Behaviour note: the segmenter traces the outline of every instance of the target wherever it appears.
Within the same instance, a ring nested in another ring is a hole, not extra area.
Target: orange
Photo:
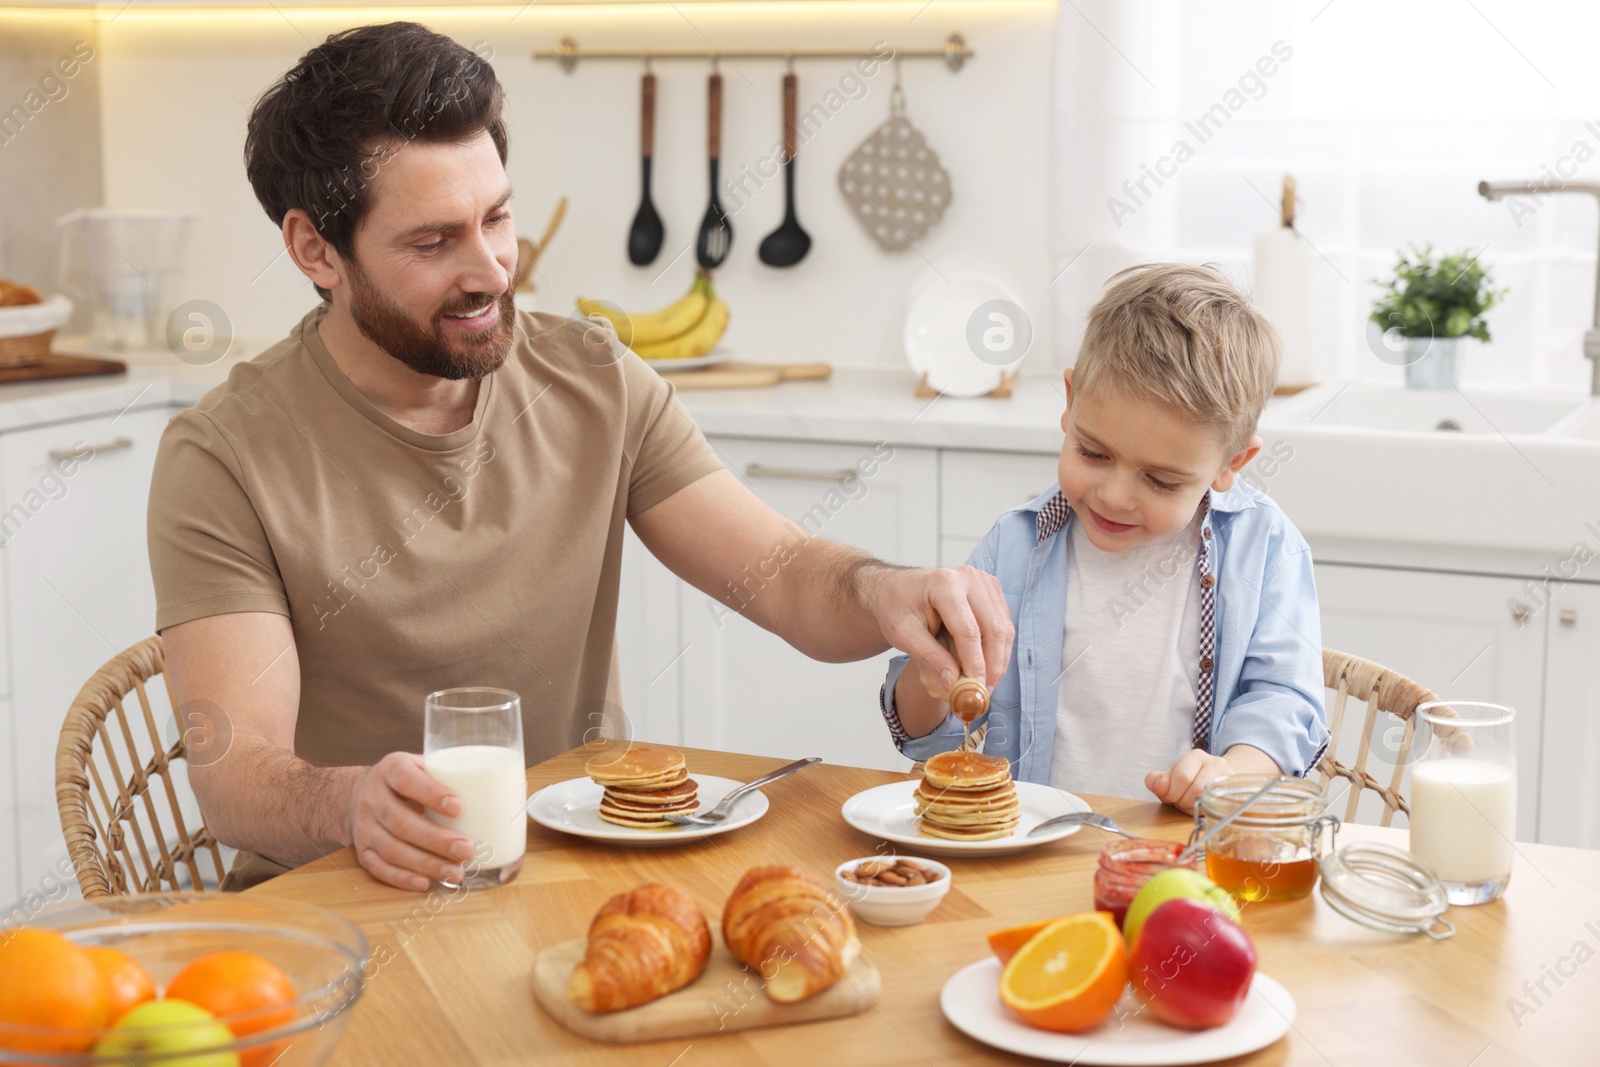
[[[146,1001],[156,999],[158,994],[155,982],[143,966],[121,951],[105,946],[90,946],[84,950],[100,974],[105,986],[108,1004],[108,1023],[113,1025],[128,1011]]]
[[[1002,964],[1009,962],[1013,955],[1038,933],[1057,920],[1047,919],[992,931],[986,936],[992,952]]]
[[[1043,1029],[1061,1032],[1076,1032],[1092,1028],[1106,1018],[1122,995],[1128,979],[1125,940],[1109,912],[1081,913],[1053,921],[1018,950],[1005,966],[1000,983],[1001,1000],[1027,1024]]]
[[[98,1038],[97,1030],[109,1024],[106,988],[100,974],[84,949],[54,931],[25,927],[8,934],[0,934],[0,1024],[57,1028],[59,1033],[0,1034],[0,1049],[35,1052],[76,1052],[88,1050]]]
[[[293,1020],[295,991],[287,975],[273,963],[255,954],[241,951],[221,951],[200,957],[188,964],[167,986],[165,997],[185,1000],[204,1008],[225,1023],[240,1038],[284,1025]],[[274,1061],[283,1050],[284,1043],[276,1043],[240,1052],[241,1067],[261,1067]],[[229,1018],[242,1013],[249,1013],[244,1019]]]

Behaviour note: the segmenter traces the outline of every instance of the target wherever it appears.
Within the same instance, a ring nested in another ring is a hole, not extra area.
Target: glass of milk
[[[496,688],[468,687],[443,690],[427,695],[425,707],[424,768],[429,775],[461,798],[461,814],[449,819],[429,809],[430,820],[464,834],[474,842],[475,858],[466,863],[463,885],[474,889],[509,883],[520,870],[526,846],[526,783],[520,698],[515,692]]]
[[[1410,852],[1430,865],[1445,887],[1450,904],[1482,904],[1501,898],[1511,875],[1515,839],[1517,782],[1514,740],[1514,708],[1481,702],[1444,701],[1423,703],[1416,710],[1418,732],[1430,731],[1426,750],[1411,772]]]

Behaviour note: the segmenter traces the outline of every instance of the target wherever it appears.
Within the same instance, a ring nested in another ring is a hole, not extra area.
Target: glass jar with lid
[[[1120,928],[1133,898],[1150,878],[1161,871],[1177,866],[1196,869],[1197,861],[1193,859],[1178,863],[1185,846],[1176,842],[1136,838],[1115,840],[1102,847],[1094,877],[1094,906],[1097,911],[1109,911]]]
[[[1227,824],[1206,845],[1206,873],[1213,882],[1245,901],[1281,901],[1302,898],[1310,893],[1317,879],[1319,859],[1333,843],[1340,820],[1325,813],[1328,797],[1317,783],[1304,779],[1284,777]],[[1194,810],[1195,825],[1191,841],[1201,839],[1209,825],[1229,816],[1272,780],[1271,775],[1243,774],[1220,777],[1207,784]]]

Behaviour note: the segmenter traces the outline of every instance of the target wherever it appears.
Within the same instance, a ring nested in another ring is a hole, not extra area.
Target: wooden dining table
[[[530,824],[526,859],[514,882],[492,889],[421,894],[377,883],[346,848],[252,889],[255,894],[317,903],[360,925],[371,945],[364,992],[330,1063],[338,1065],[548,1064],[692,1067],[947,1065],[1038,1062],[992,1049],[957,1030],[940,1013],[939,991],[951,974],[987,955],[987,930],[1092,908],[1092,875],[1107,834],[1092,827],[1013,856],[943,859],[952,869],[952,890],[924,923],[899,929],[858,924],[862,950],[883,976],[877,1005],[847,1018],[644,1044],[602,1045],[564,1030],[536,1005],[529,982],[540,948],[582,936],[605,898],[647,881],[673,882],[694,896],[714,922],[743,871],[760,864],[794,863],[830,884],[836,864],[881,851],[882,842],[845,824],[840,806],[856,792],[910,776],[847,766],[819,765],[766,787],[771,810],[753,825],[677,847],[617,848]],[[1242,921],[1258,949],[1259,969],[1284,984],[1298,1004],[1292,1028],[1275,1044],[1227,1063],[1469,1067],[1600,1064],[1600,852],[1518,843],[1508,892],[1499,903],[1448,910],[1456,935],[1441,941],[1376,933],[1339,916],[1316,894],[1299,901],[1245,904]],[[1185,840],[1191,818],[1152,801],[1084,797],[1094,808],[1146,837]],[[689,771],[749,780],[786,760],[685,748]],[[573,750],[528,769],[529,791],[582,775],[594,747]],[[1378,841],[1406,847],[1406,830],[1346,825],[1338,841]]]

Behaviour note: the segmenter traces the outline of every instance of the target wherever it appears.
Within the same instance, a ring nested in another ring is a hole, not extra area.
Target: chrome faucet
[[[1477,192],[1491,202],[1507,196],[1533,196],[1542,199],[1558,192],[1590,194],[1600,200],[1600,182],[1548,180],[1544,181],[1516,181],[1496,182],[1480,181]],[[1597,266],[1595,300],[1592,325],[1584,333],[1583,354],[1593,363],[1590,388],[1592,395],[1600,396],[1600,266]]]

